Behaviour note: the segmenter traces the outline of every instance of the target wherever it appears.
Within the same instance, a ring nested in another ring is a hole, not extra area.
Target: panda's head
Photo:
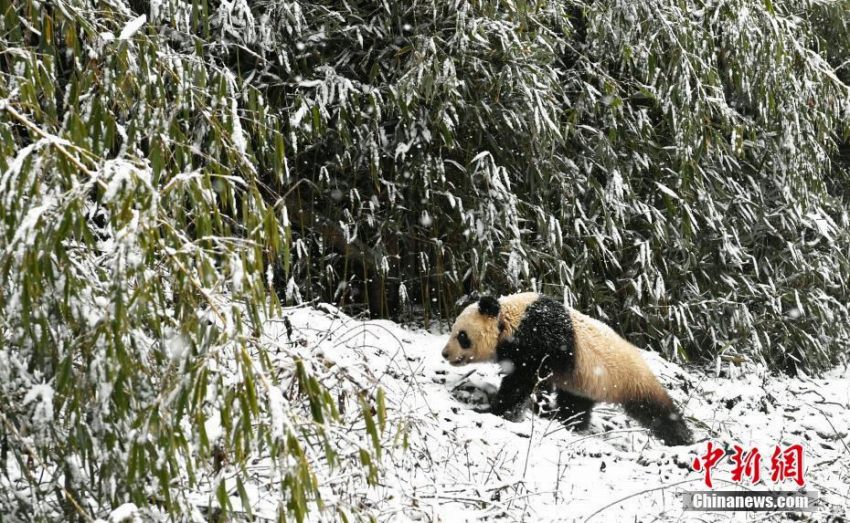
[[[470,305],[463,310],[454,323],[449,340],[442,352],[442,356],[452,365],[459,366],[474,362],[494,361],[496,357],[496,349],[499,339],[500,332],[499,319],[500,305],[497,299],[487,296]]]

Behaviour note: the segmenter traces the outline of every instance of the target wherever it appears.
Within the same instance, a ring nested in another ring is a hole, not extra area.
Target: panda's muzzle
[[[442,351],[442,357],[449,363],[454,366],[458,366],[466,364],[471,359],[467,356],[462,354],[459,356],[452,358],[452,352],[448,344]]]

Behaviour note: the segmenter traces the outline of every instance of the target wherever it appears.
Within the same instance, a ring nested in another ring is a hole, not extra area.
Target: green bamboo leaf
[[[377,393],[377,412],[379,423],[381,433],[383,433],[386,425],[386,413],[385,398],[385,394],[382,388],[378,388]]]

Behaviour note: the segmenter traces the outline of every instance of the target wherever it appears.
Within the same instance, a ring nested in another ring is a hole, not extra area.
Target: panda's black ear
[[[497,299],[491,296],[485,296],[480,299],[478,304],[480,313],[487,316],[498,317],[500,309],[500,305]]]

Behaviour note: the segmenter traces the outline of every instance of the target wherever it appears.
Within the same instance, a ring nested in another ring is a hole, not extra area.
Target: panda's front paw
[[[524,409],[524,404],[517,405],[512,408],[507,408],[497,403],[498,404],[492,404],[486,412],[505,419],[512,422],[518,422],[523,419]]]
[[[472,408],[476,413],[483,414],[490,414],[501,417],[505,417],[506,411],[491,403],[490,405],[476,406]]]
[[[507,409],[505,409],[504,405],[495,398],[491,398],[490,404],[487,408],[487,412],[494,415],[499,416],[503,416]]]

